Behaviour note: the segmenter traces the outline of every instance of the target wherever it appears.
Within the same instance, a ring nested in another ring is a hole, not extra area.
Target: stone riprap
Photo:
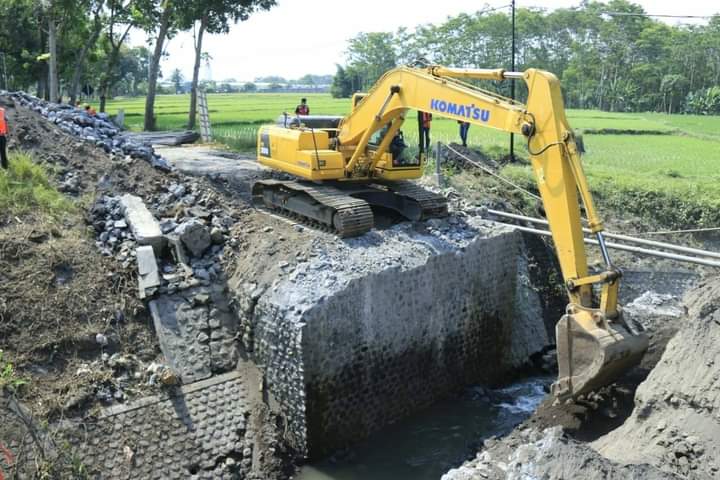
[[[130,404],[113,407],[104,411],[94,423],[88,423],[85,430],[68,433],[74,455],[86,467],[89,477],[108,479],[195,479],[246,478],[252,466],[253,444],[247,423],[250,408],[249,395],[238,372],[233,372],[184,387],[170,396],[147,397]]]
[[[40,114],[50,122],[55,124],[66,133],[102,148],[106,153],[118,156],[128,156],[145,160],[156,168],[168,172],[173,169],[166,160],[156,153],[151,145],[137,140],[132,136],[124,136],[119,128],[112,122],[107,114],[102,113],[92,116],[83,110],[72,105],[51,103],[24,92],[13,92],[8,95],[17,103]]]
[[[288,421],[287,437],[299,451],[313,458],[357,441],[385,425],[402,418],[471,383],[497,381],[548,344],[539,299],[529,283],[521,235],[476,217],[453,217],[443,220],[430,220],[423,226],[401,224],[384,231],[373,231],[361,237],[343,241],[322,236],[311,241],[309,249],[295,264],[269,256],[258,270],[257,279],[248,278],[247,273],[233,277],[229,283],[237,303],[244,346],[264,369],[268,390],[279,403]],[[277,269],[277,278],[267,284],[267,271]],[[240,255],[236,262],[264,262]],[[251,258],[258,253],[250,249],[246,254]]]
[[[162,351],[173,370],[179,374],[185,384],[210,377],[212,373],[226,371],[233,368],[238,359],[237,345],[234,339],[237,326],[237,318],[231,314],[231,309],[227,299],[226,287],[219,284],[212,284],[187,289],[171,295],[164,295],[150,301],[149,306]]]

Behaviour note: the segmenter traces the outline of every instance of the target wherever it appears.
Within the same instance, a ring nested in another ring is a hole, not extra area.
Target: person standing
[[[420,153],[429,152],[430,150],[430,131],[432,119],[432,114],[427,112],[418,111],[418,119],[420,136],[419,141],[419,147]]]
[[[309,115],[310,113],[309,107],[307,104],[307,100],[306,98],[302,98],[300,104],[296,107],[295,112],[296,115]]]
[[[8,129],[6,117],[4,108],[0,107],[0,163],[3,169],[7,170],[9,168],[9,164],[7,156],[7,141]]]
[[[459,127],[459,132],[463,147],[467,147],[467,137],[470,124],[469,122],[458,121]]]

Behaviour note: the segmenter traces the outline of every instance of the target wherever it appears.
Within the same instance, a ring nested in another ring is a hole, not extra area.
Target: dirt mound
[[[680,480],[678,476],[659,470],[651,465],[624,465],[613,462],[605,458],[586,445],[567,437],[559,426],[542,432],[532,429],[516,432],[501,441],[486,441],[486,449],[473,460],[458,468],[452,470],[443,476],[441,480],[493,480],[556,479],[613,480]]]
[[[468,148],[456,143],[452,143],[442,150],[443,155],[442,166],[448,166],[456,170],[471,170],[479,168],[478,165],[496,171],[500,169],[500,164],[492,159],[481,150]]]
[[[218,216],[232,223],[246,214],[247,202],[237,198],[230,185],[154,168],[146,159],[104,150],[91,141],[77,137],[33,111],[14,103],[10,97],[0,97],[10,123],[9,149],[26,151],[49,172],[50,182],[74,201],[76,208],[56,217],[38,212],[16,216],[0,210],[0,347],[4,361],[0,361],[0,474],[24,472],[27,478],[80,478],[87,474],[86,467],[105,468],[101,465],[82,466],[60,433],[71,421],[80,430],[95,421],[102,408],[171,389],[158,384],[155,373],[164,362],[147,308],[139,299],[135,257],[105,247],[102,228],[97,231],[97,199],[131,193],[142,198],[154,215],[181,222],[191,210],[198,216]],[[255,430],[252,470],[260,472],[254,478],[287,478],[293,457],[281,441],[278,417],[263,403],[248,410],[247,419]],[[9,398],[22,408],[22,415],[10,407],[3,395],[5,361],[16,368],[12,375],[28,381]],[[227,239],[228,248],[237,246],[235,239]],[[184,196],[172,194],[172,189],[185,191]]]
[[[143,307],[136,297],[134,271],[124,270],[107,258],[102,257],[88,234],[79,215],[66,217],[65,225],[27,216],[22,223],[15,222],[0,229],[0,268],[3,284],[0,306],[0,349],[5,350],[20,375],[28,380],[27,394],[43,400],[34,404],[35,413],[42,416],[74,409],[86,401],[94,400],[99,388],[107,388],[110,395],[123,396],[121,385],[113,384],[113,371],[109,364],[109,356],[135,354],[150,362],[158,352]],[[100,359],[107,354],[107,362],[98,362],[98,368],[89,368],[88,364]],[[133,391],[140,387],[133,384]]]
[[[720,409],[720,377],[716,363],[720,355],[720,344],[716,341],[720,334],[720,281],[713,280],[689,292],[686,298],[688,313],[678,333],[669,343],[660,361],[644,383],[639,386],[635,399],[635,409],[623,426],[594,442],[593,446],[602,454],[613,460],[625,463],[647,462],[667,471],[694,478],[717,478],[720,474],[720,451],[716,448],[720,436],[720,421],[717,413]]]

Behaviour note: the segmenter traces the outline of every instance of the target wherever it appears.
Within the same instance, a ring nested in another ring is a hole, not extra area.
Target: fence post
[[[442,143],[438,140],[435,155],[435,179],[438,187],[443,187],[443,183],[444,183],[442,175],[441,166],[441,151]]]

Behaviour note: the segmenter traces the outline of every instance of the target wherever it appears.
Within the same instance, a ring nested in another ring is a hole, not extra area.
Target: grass
[[[12,363],[5,359],[4,351],[0,349],[0,394],[6,390],[13,392],[23,385],[27,384],[27,381],[17,375],[14,367]],[[1,443],[0,447],[2,447]]]
[[[10,152],[9,157],[10,168],[6,171],[0,168],[0,206],[4,214],[21,214],[29,212],[44,212],[57,215],[70,211],[75,208],[73,203],[59,192],[50,184],[47,171],[39,165],[35,164],[27,153],[17,152]]]
[[[567,113],[569,123],[574,129],[588,131],[584,136],[587,153],[582,159],[591,187],[603,204],[658,217],[659,224],[683,226],[698,224],[709,226],[720,226],[720,213],[716,214],[720,199],[720,117],[689,115],[667,115],[659,113],[624,113],[569,109]],[[283,111],[293,112],[301,96],[306,96],[313,114],[343,115],[350,110],[350,99],[334,99],[326,94],[213,94],[208,97],[212,127],[217,140],[237,150],[254,151],[258,125],[275,121]],[[159,129],[181,129],[185,127],[189,100],[187,95],[158,96],[156,107]],[[479,146],[494,159],[507,153],[508,134],[471,125],[469,132],[470,146]],[[121,107],[125,110],[127,127],[137,130],[142,128],[144,98],[120,99],[109,102],[108,110],[111,114]],[[454,142],[460,140],[456,121],[437,117],[432,122],[431,141]],[[506,166],[505,173],[530,185],[534,184],[529,166]],[[409,115],[404,128],[406,142],[413,147],[417,145],[416,116],[414,112]],[[516,153],[528,157],[523,139],[517,138]],[[613,134],[622,132],[636,135]]]

